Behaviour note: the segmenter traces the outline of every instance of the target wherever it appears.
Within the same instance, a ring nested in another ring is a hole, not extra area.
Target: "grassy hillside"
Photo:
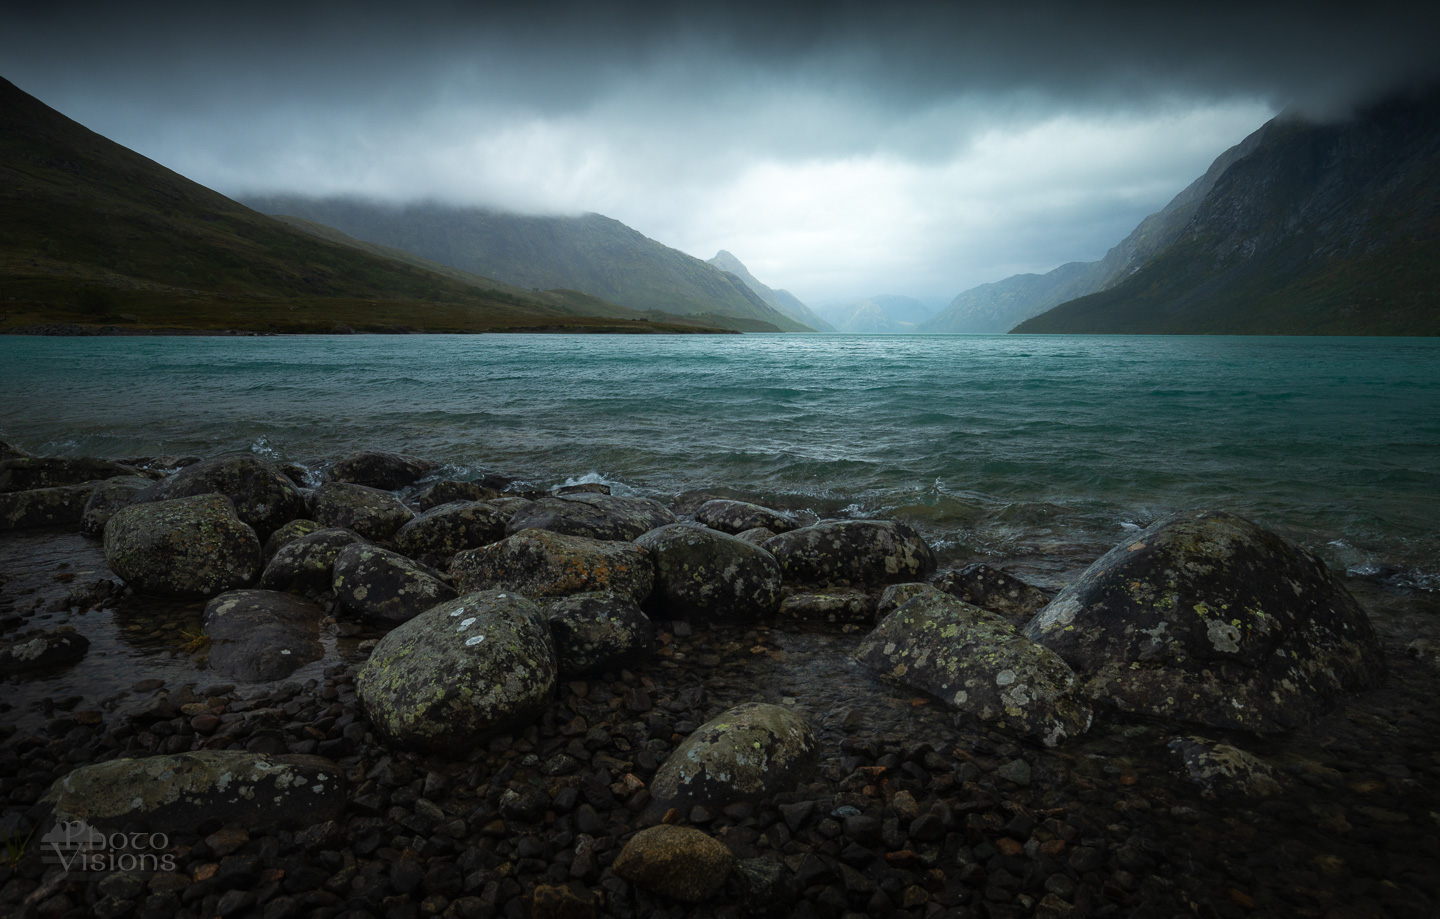
[[[42,325],[114,326],[134,330],[162,329],[312,332],[348,327],[358,330],[621,329],[696,330],[693,320],[659,326],[642,314],[563,295],[540,298],[498,288],[488,289],[320,239],[255,212],[71,121],[4,80],[0,80],[0,332]]]

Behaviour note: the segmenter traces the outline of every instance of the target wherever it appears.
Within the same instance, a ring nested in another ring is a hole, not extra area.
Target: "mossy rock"
[[[855,588],[823,588],[816,591],[797,593],[785,598],[780,604],[778,618],[810,625],[820,625],[853,631],[862,626],[868,628],[875,620],[876,598],[871,592]]]
[[[98,538],[103,536],[105,526],[116,511],[134,502],[138,495],[154,484],[151,479],[141,476],[121,476],[97,483],[83,509],[80,522],[81,533]]]
[[[92,482],[84,484],[54,487],[4,493],[0,493],[0,532],[56,526],[78,526],[83,518],[84,510],[100,483]]]
[[[122,476],[144,475],[142,470],[108,460],[90,457],[63,458],[59,457],[14,457],[0,460],[0,493],[24,491],[82,484]]]
[[[655,562],[655,586],[647,607],[662,617],[700,622],[746,622],[773,616],[780,600],[781,576],[780,566],[767,550],[730,535],[690,524],[673,524],[650,531],[635,540],[635,544],[650,552]]]
[[[734,863],[732,852],[721,842],[694,828],[666,825],[660,825],[641,830],[627,842],[613,864],[615,875],[662,896],[688,903],[696,903],[714,898],[722,890]]]
[[[1178,773],[1196,786],[1202,797],[1213,800],[1226,800],[1269,797],[1282,791],[1275,768],[1254,755],[1231,745],[1217,742],[1203,736],[1174,737],[1166,746]]]
[[[633,543],[600,540],[564,535],[543,530],[526,530],[511,536],[495,544],[457,553],[450,568],[451,577],[462,592],[492,588],[516,591],[534,599],[593,592],[606,592],[628,596],[642,606],[654,588],[655,570],[651,554]]]
[[[312,496],[312,518],[326,526],[349,529],[374,542],[387,542],[401,527],[413,519],[415,514],[391,493],[363,485],[344,483],[325,483]]]
[[[284,591],[317,597],[332,590],[334,565],[341,553],[349,547],[367,543],[362,537],[352,531],[340,528],[323,528],[293,539],[283,545],[265,567],[258,585],[267,590]]]
[[[452,480],[442,480],[426,486],[412,495],[407,501],[408,505],[421,512],[428,511],[440,506],[457,502],[468,502],[481,501],[500,497],[501,492],[476,482],[468,482]]]
[[[1051,598],[1043,591],[1003,571],[978,562],[960,569],[942,572],[934,578],[933,583],[939,589],[971,604],[998,614],[1021,625],[1026,624],[1038,610],[1048,604]]]
[[[507,531],[512,535],[527,529],[540,529],[567,535],[614,541],[630,541],[655,528],[678,522],[674,514],[658,502],[649,499],[598,494],[577,494],[567,497],[544,497],[515,512],[508,524]]]
[[[435,507],[410,520],[394,534],[394,543],[399,551],[412,557],[426,555],[447,559],[462,551],[494,543],[506,536],[506,526],[511,514],[480,501],[460,501]]]
[[[398,553],[370,545],[356,544],[343,549],[334,564],[331,585],[337,599],[344,607],[381,624],[399,624],[438,604],[454,598],[457,592],[433,571]]]
[[[725,499],[713,499],[702,504],[695,512],[695,520],[709,528],[733,535],[737,535],[754,528],[765,528],[777,534],[800,528],[801,523],[789,515],[763,506],[741,501]]]
[[[298,518],[288,522],[275,531],[266,539],[263,549],[264,558],[268,561],[274,558],[281,548],[300,538],[326,528],[320,522],[304,518]]]
[[[252,584],[260,572],[261,548],[256,532],[237,517],[229,497],[213,494],[126,506],[116,512],[104,528],[104,551],[108,566],[137,592],[161,597],[206,598]]]
[[[324,651],[319,639],[319,623],[325,614],[321,606],[290,594],[271,590],[248,589],[228,592],[211,600],[202,616],[203,631],[211,640],[208,655],[208,668],[219,676],[246,681],[266,681],[283,679],[304,665],[321,658]]]
[[[786,583],[816,586],[866,587],[924,579],[937,568],[935,555],[919,534],[904,522],[877,520],[851,520],[826,522],[780,534],[763,544],[781,564]]]
[[[190,465],[136,496],[136,502],[158,501],[209,494],[220,494],[231,498],[237,516],[256,531],[262,540],[288,521],[304,515],[306,503],[295,485],[271,462],[248,452],[217,457]]]
[[[366,451],[352,454],[336,462],[325,471],[325,480],[329,482],[356,484],[384,490],[395,490],[409,486],[439,468],[439,463],[407,455],[381,451]]]
[[[654,629],[650,620],[631,597],[606,593],[587,593],[547,601],[542,606],[550,626],[555,648],[560,679],[564,680],[597,676],[608,670],[617,670],[637,664],[651,657],[654,651]]]

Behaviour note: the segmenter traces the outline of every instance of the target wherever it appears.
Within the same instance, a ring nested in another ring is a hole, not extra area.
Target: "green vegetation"
[[[3,839],[4,854],[0,861],[0,867],[13,868],[17,867],[25,858],[35,831],[33,830],[22,838],[18,830],[7,833]]]

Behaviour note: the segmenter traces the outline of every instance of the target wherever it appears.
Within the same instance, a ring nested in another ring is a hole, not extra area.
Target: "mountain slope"
[[[923,324],[932,317],[932,311],[921,302],[910,297],[882,294],[849,304],[826,306],[819,311],[841,332],[848,334],[901,334],[919,332]]]
[[[726,250],[721,250],[707,263],[721,270],[735,275],[772,308],[815,331],[832,333],[836,330],[801,301],[785,290],[773,290],[756,279],[736,256]]]
[[[1264,134],[1264,127],[1220,155],[1206,172],[1174,197],[1163,209],[1146,217],[1124,240],[1112,248],[1097,262],[1069,262],[1045,274],[1021,274],[960,293],[947,307],[922,326],[920,331],[954,333],[1005,332],[1025,320],[1064,302],[1115,286],[1178,237],[1193,216],[1197,207],[1227,168],[1256,148]]]
[[[1389,99],[1340,124],[1317,124],[1284,115],[1269,122],[1253,152],[1230,165],[1199,204],[1180,236],[1113,288],[1063,304],[1020,325],[1016,332],[1440,335],[1440,109],[1440,91]]]
[[[329,331],[335,328],[469,330],[504,328],[650,328],[637,313],[618,323],[613,308],[596,314],[588,301],[479,287],[309,236],[255,212],[77,124],[5,81],[0,84],[0,331],[50,324],[152,328]]]
[[[358,239],[408,252],[423,258],[525,289],[561,288],[581,291],[636,310],[658,310],[686,316],[728,317],[727,324],[744,331],[805,331],[805,326],[774,310],[740,280],[700,260],[651,240],[620,222],[597,214],[569,217],[519,215],[482,209],[423,204],[392,206],[349,198],[310,198],[298,196],[250,196],[245,203],[263,212],[298,217],[332,227]]]

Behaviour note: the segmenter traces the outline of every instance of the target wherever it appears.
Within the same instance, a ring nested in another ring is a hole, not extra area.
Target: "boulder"
[[[984,564],[972,564],[961,569],[942,572],[933,581],[937,588],[975,606],[994,612],[1022,625],[1029,622],[1035,612],[1050,602],[1049,594],[1007,573]]]
[[[108,566],[137,592],[157,596],[183,598],[206,598],[251,584],[260,572],[261,548],[255,531],[238,518],[228,496],[211,494],[126,506],[115,513],[104,530],[104,551]]]
[[[854,520],[822,523],[778,535],[764,544],[780,563],[786,582],[811,585],[868,587],[923,579],[936,569],[936,560],[932,550],[912,527],[900,521]]]
[[[932,589],[938,589],[932,585],[921,582],[907,582],[888,586],[881,593],[876,605],[875,614],[876,621],[880,620],[911,599]]]
[[[227,592],[211,600],[203,613],[202,628],[211,640],[208,657],[209,670],[227,678],[248,681],[263,681],[283,679],[302,666],[323,657],[323,647],[319,640],[319,623],[325,614],[321,606],[290,594],[269,590],[251,589]]]
[[[508,533],[514,534],[526,529],[541,529],[566,535],[579,536],[601,540],[630,541],[655,528],[677,522],[677,518],[663,505],[650,499],[594,494],[579,494],[568,497],[544,497],[516,511],[508,524]]]
[[[718,531],[687,524],[672,524],[651,531],[635,539],[635,544],[650,552],[655,562],[655,583],[648,607],[665,617],[704,622],[745,622],[772,616],[779,602],[781,575],[779,565],[767,550]]]
[[[273,532],[265,541],[263,549],[263,555],[267,562],[275,557],[281,548],[297,539],[325,528],[323,524],[316,521],[304,518],[297,518],[288,522]]]
[[[870,592],[853,588],[827,588],[816,591],[796,594],[783,600],[780,605],[778,618],[808,624],[844,627],[869,626],[875,619],[876,599]]]
[[[647,660],[654,653],[654,630],[651,622],[631,597],[604,593],[585,593],[548,601],[542,605],[552,633],[560,679],[564,680],[597,676],[608,670],[618,670]]]
[[[611,486],[601,483],[588,482],[575,484],[558,486],[554,489],[554,494],[558,496],[564,496],[578,494],[599,494],[608,495],[612,493]]]
[[[1174,738],[1166,746],[1179,773],[1197,786],[1202,797],[1209,799],[1261,798],[1277,794],[1282,790],[1273,767],[1251,754],[1236,747],[1196,736]]]
[[[466,482],[450,480],[443,480],[424,487],[409,498],[407,502],[410,506],[422,512],[450,503],[480,501],[500,497],[500,491],[475,482]]]
[[[220,494],[231,498],[238,518],[251,526],[262,540],[286,522],[304,515],[305,501],[293,483],[271,462],[249,453],[238,453],[218,457],[192,464],[136,496],[136,502],[160,501],[209,494]]]
[[[614,861],[613,868],[616,875],[660,895],[684,902],[693,903],[711,899],[721,892],[734,862],[734,857],[725,845],[697,829],[667,825],[660,825],[641,830],[628,841]]]
[[[62,458],[56,457],[15,457],[8,459],[0,459],[0,493],[23,491],[82,484],[115,477],[142,475],[142,470],[107,460],[89,457]]]
[[[642,605],[651,594],[655,578],[654,562],[648,551],[632,543],[597,540],[539,530],[526,530],[492,545],[457,553],[449,571],[461,592],[490,588],[512,590],[536,599],[599,591],[629,596]]]
[[[1087,731],[1093,719],[1090,705],[1076,694],[1078,682],[1071,668],[1056,654],[1024,637],[1006,620],[929,586],[884,618],[856,650],[855,657],[867,669],[930,694],[964,715],[1003,731],[1051,746]]]
[[[328,483],[315,490],[311,517],[327,527],[339,527],[351,530],[372,541],[387,541],[405,524],[414,518],[414,513],[393,494],[366,486],[346,483]]]
[[[203,750],[135,759],[117,759],[79,767],[53,783],[41,801],[54,805],[54,818],[61,822],[83,821],[96,829],[119,829],[139,824],[155,831],[192,830],[199,825],[216,821],[256,829],[311,826],[336,818],[346,805],[342,772],[332,762],[313,756],[275,756],[237,751]]]
[[[737,538],[756,545],[763,546],[765,542],[777,534],[773,531],[763,527],[755,527],[735,534]]]
[[[402,747],[461,756],[496,733],[521,729],[539,717],[549,700],[556,681],[556,661],[548,627],[538,606],[514,593],[486,590],[443,603],[396,627],[379,641],[357,678],[357,691],[373,726],[388,740]]]
[[[153,481],[142,476],[123,476],[106,480],[96,484],[83,508],[80,523],[81,532],[92,537],[102,537],[105,526],[116,511],[132,503],[141,492],[153,485]]]
[[[0,646],[0,677],[45,670],[74,663],[85,656],[90,642],[68,625],[51,630],[34,629]]]
[[[455,598],[457,592],[432,570],[394,552],[366,544],[355,544],[342,549],[333,566],[332,585],[336,597],[346,608],[382,624],[400,624],[438,604]]]
[[[352,454],[338,461],[326,470],[325,479],[329,482],[356,484],[384,490],[396,490],[410,485],[439,468],[439,463],[405,455],[380,451],[367,451]]]
[[[283,545],[265,567],[259,582],[260,587],[269,590],[290,592],[316,597],[332,590],[334,564],[347,547],[366,543],[364,539],[354,532],[339,528],[325,528],[300,536]]]
[[[745,502],[725,499],[714,499],[702,504],[695,512],[696,521],[708,527],[729,534],[736,535],[754,528],[766,528],[777,534],[797,529],[801,523],[789,515],[763,506]]]
[[[98,486],[96,481],[84,484],[54,487],[4,493],[0,493],[0,532],[62,525],[75,526],[81,524],[85,508]]]
[[[461,551],[494,543],[504,538],[510,513],[478,501],[461,501],[435,507],[410,520],[395,533],[394,541],[398,550],[412,557],[427,555],[448,559]]]
[[[1063,657],[1083,679],[1083,692],[1091,699],[1124,712],[1198,723],[1220,728],[1270,732],[1294,728],[1331,709],[1344,689],[1378,685],[1386,670],[1374,632],[1363,610],[1317,556],[1246,520],[1223,512],[1195,511],[1170,515],[1105,554],[1034,617],[1025,632]]]
[[[658,821],[670,808],[677,808],[683,817],[697,804],[716,812],[733,803],[760,803],[777,794],[792,791],[813,773],[819,761],[819,746],[805,718],[777,705],[751,702],[732,708],[698,728],[667,757],[651,784],[651,802],[646,816]]]

